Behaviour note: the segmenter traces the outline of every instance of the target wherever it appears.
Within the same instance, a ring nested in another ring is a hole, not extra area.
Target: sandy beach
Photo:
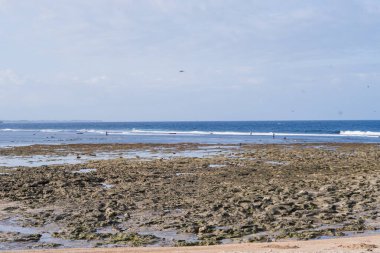
[[[11,157],[30,158],[34,156],[63,157],[71,155],[80,160],[86,157],[96,157],[107,152],[119,154],[118,158],[94,160],[83,160],[83,163],[50,165],[35,167],[0,167],[0,250],[28,249],[30,253],[42,249],[56,249],[60,252],[312,252],[331,250],[329,252],[376,251],[380,240],[378,235],[379,221],[378,215],[380,183],[380,146],[375,144],[310,144],[218,146],[190,144],[162,145],[129,145],[63,145],[16,147],[0,150],[3,161]],[[132,150],[135,157],[122,157]],[[67,248],[95,248],[81,251]],[[126,249],[104,249],[110,247],[130,247]]]
[[[150,248],[136,248],[90,249],[69,249],[39,250],[7,251],[14,253],[42,253],[46,252],[63,253],[88,253],[92,252],[97,253],[117,253],[128,252],[145,253],[149,252],[156,253],[162,252],[175,253],[183,252],[184,253],[195,253],[199,252],[206,253],[230,252],[241,253],[251,253],[255,252],[260,253],[268,253],[285,252],[283,253],[298,252],[312,253],[321,252],[353,252],[380,252],[380,236],[368,236],[366,237],[344,238],[323,240],[305,241],[280,242],[270,243],[252,243],[236,244],[212,246],[185,247],[177,248],[170,247]]]

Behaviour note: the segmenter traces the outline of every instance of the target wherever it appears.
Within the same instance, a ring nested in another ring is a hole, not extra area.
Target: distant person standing
[[[272,136],[273,138],[274,140],[275,138],[275,134],[274,132]]]

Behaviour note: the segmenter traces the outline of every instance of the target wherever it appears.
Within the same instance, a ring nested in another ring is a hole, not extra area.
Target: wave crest
[[[380,132],[368,131],[356,131],[348,130],[340,131],[329,133],[303,133],[297,132],[293,133],[275,132],[261,132],[217,131],[188,131],[166,130],[159,130],[137,129],[112,130],[100,129],[22,129],[2,128],[0,132],[31,132],[54,133],[65,132],[70,133],[84,133],[104,135],[106,134],[113,135],[171,135],[194,136],[214,135],[229,136],[271,136],[275,133],[275,136],[316,137],[380,137]]]
[[[346,136],[350,136],[367,137],[380,137],[380,132],[364,131],[340,131],[340,135]]]

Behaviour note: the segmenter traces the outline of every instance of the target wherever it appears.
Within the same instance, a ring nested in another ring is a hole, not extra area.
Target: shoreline
[[[341,252],[380,252],[380,235],[368,236],[349,238],[344,238],[328,239],[308,241],[292,241],[282,242],[260,243],[251,243],[223,245],[209,246],[181,247],[152,247],[120,248],[96,248],[84,249],[86,248],[67,249],[31,250],[3,251],[9,253],[43,253],[47,252],[58,253],[118,253],[124,252],[145,253],[149,252],[154,253],[164,252],[171,253],[195,253],[199,252],[206,253],[228,252],[241,253],[251,253],[255,252],[260,253],[295,252],[313,253],[318,252],[332,252],[336,253]]]

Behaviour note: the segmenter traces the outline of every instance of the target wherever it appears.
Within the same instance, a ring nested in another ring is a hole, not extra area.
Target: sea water
[[[4,147],[9,146],[37,144],[60,144],[83,143],[181,143],[185,142],[200,143],[230,144],[245,143],[294,143],[317,142],[343,142],[366,143],[380,143],[380,121],[376,120],[369,121],[224,121],[202,122],[34,122],[24,121],[0,123],[0,146]]]

